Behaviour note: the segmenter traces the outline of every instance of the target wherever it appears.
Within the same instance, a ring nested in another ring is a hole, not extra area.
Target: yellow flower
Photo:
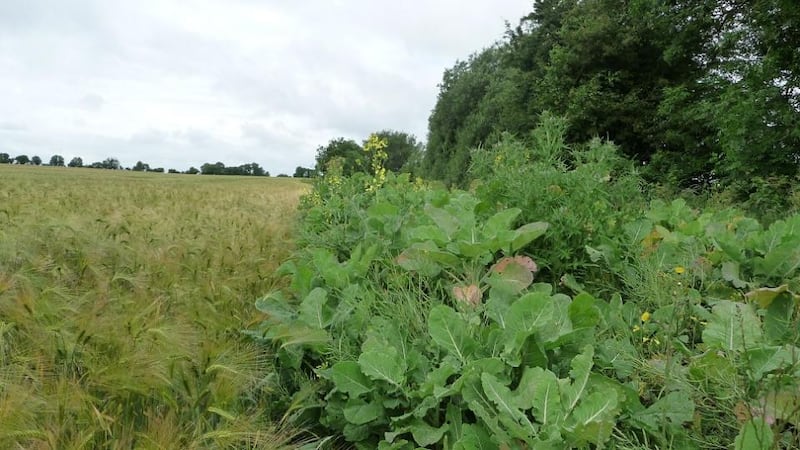
[[[686,273],[685,272],[685,268],[682,266],[677,266],[674,268],[674,272],[679,275]]]
[[[645,311],[640,317],[642,322],[646,322],[650,320],[651,314],[647,311]]]

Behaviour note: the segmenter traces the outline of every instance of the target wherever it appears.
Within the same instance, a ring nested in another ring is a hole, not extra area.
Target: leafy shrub
[[[303,203],[302,246],[280,271],[289,278],[289,291],[269,293],[255,303],[266,319],[249,334],[275,348],[278,382],[286,390],[275,397],[295,420],[317,425],[315,433],[362,448],[400,449],[543,448],[795,448],[798,444],[797,424],[799,363],[800,215],[772,223],[768,228],[732,209],[700,212],[681,200],[644,202],[637,176],[615,157],[612,146],[597,141],[577,150],[566,151],[556,120],[533,134],[533,149],[508,137],[493,151],[500,162],[476,160],[475,171],[489,174],[473,193],[446,190],[382,172],[345,178],[329,170]],[[555,287],[571,290],[572,297],[555,291]]]
[[[618,155],[615,146],[596,139],[584,145],[571,148],[566,145],[564,138],[567,123],[562,119],[545,114],[538,128],[534,130],[528,140],[520,140],[507,135],[492,149],[473,152],[471,173],[478,181],[476,192],[480,198],[499,208],[516,207],[523,211],[522,219],[526,221],[541,220],[552,224],[551,233],[529,249],[549,272],[554,282],[565,274],[574,273],[588,282],[593,280],[588,274],[597,258],[594,248],[614,245],[624,223],[640,215],[646,204],[641,181],[628,162]],[[596,280],[602,285],[609,280]]]

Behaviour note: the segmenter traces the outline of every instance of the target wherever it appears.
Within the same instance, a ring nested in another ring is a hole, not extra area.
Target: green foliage
[[[265,321],[250,335],[275,347],[278,372],[290,395],[273,400],[278,404],[298,403],[298,418],[322,425],[317,434],[333,433],[361,448],[476,448],[527,447],[558,448],[608,445],[615,429],[621,427],[668,440],[684,433],[682,426],[693,418],[693,404],[685,392],[672,389],[646,407],[631,386],[633,370],[618,378],[606,376],[607,367],[622,363],[623,357],[598,352],[598,334],[631,351],[629,311],[621,302],[607,304],[584,292],[574,298],[553,292],[548,284],[534,283],[538,264],[518,252],[545,238],[551,229],[545,221],[519,225],[522,209],[496,209],[472,194],[411,184],[406,176],[389,175],[381,187],[373,191],[365,174],[347,178],[330,172],[316,182],[315,189],[303,202],[302,247],[280,271],[290,277],[288,296],[277,291],[258,300],[255,306],[267,315]],[[319,376],[310,398],[303,393],[307,378],[303,373]],[[623,417],[640,417],[622,425]]]
[[[66,165],[65,164],[63,156],[59,155],[54,155],[50,158],[49,165],[52,166],[63,167]]]
[[[476,149],[492,148],[503,131],[522,137],[535,127],[538,116],[546,111],[566,117],[566,142],[570,145],[599,137],[615,142],[624,156],[645,167],[642,174],[651,181],[687,188],[733,187],[736,201],[744,201],[756,187],[746,181],[756,178],[785,177],[791,181],[798,173],[797,149],[800,144],[800,84],[797,53],[799,16],[792,2],[777,0],[723,2],[707,0],[678,0],[670,2],[603,0],[536,0],[532,12],[521,19],[517,27],[509,28],[505,39],[445,71],[436,104],[429,119],[429,141],[423,164],[424,173],[450,185],[467,186],[465,174]]]
[[[471,192],[444,189],[390,173],[382,181],[363,173],[347,178],[336,165],[317,181],[301,207],[300,249],[279,271],[288,277],[289,290],[270,293],[255,304],[267,317],[250,335],[274,349],[277,376],[285,390],[271,398],[274,404],[287,406],[298,420],[319,425],[313,432],[363,448],[729,448],[796,447],[800,440],[795,428],[800,408],[798,351],[800,346],[800,216],[791,216],[765,226],[735,210],[693,210],[684,200],[645,202],[640,179],[612,145],[595,140],[583,146],[566,146],[564,121],[545,114],[540,127],[524,140],[504,136],[494,148],[474,153],[472,171],[482,179]]]
[[[78,157],[73,157],[70,161],[68,165],[68,167],[83,167],[83,162],[82,158]]]
[[[317,149],[316,160],[316,169],[318,173],[323,174],[327,172],[329,164],[336,159],[340,159],[342,166],[342,174],[348,176],[360,171],[365,171],[368,166],[362,147],[355,141],[343,138],[332,139],[326,146],[321,146]]]
[[[232,166],[226,167],[224,163],[220,162],[213,163],[215,164],[207,163],[203,164],[200,169],[200,173],[204,175],[228,175],[251,176],[269,176],[269,173],[264,170],[260,165],[254,162],[252,163],[248,163],[235,167]],[[149,166],[142,169],[149,170]]]
[[[526,140],[516,139],[506,135],[494,148],[474,151],[470,174],[479,180],[476,189],[477,194],[487,202],[498,207],[519,207],[523,212],[524,221],[541,220],[551,224],[551,231],[540,241],[528,248],[550,275],[550,282],[559,283],[563,275],[574,274],[591,281],[584,275],[608,252],[614,252],[615,240],[624,223],[638,216],[645,203],[641,181],[628,162],[618,155],[615,145],[595,140],[583,145],[569,146],[565,143],[566,121],[545,113],[539,125]],[[606,285],[610,280],[597,280]]]

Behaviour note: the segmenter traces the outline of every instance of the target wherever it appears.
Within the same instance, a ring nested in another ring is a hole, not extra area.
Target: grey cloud
[[[80,106],[86,110],[95,112],[100,111],[105,103],[104,98],[100,95],[91,93],[93,94],[88,94],[82,97],[79,101]]]
[[[0,104],[0,148],[13,148],[29,154],[82,156],[86,162],[115,156],[128,166],[141,159],[154,166],[181,168],[218,160],[231,164],[257,161],[273,173],[292,171],[296,165],[312,165],[315,148],[333,137],[364,139],[369,132],[390,128],[411,132],[424,140],[428,115],[436,99],[436,86],[444,69],[503,35],[503,18],[513,22],[531,9],[529,0],[406,2],[377,2],[365,0],[305,0],[301,2],[238,0],[222,3],[212,0],[112,2],[97,0],[0,1],[0,84],[9,88]]]

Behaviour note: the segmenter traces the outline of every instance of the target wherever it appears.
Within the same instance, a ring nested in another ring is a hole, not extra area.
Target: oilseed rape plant
[[[366,189],[373,192],[380,188],[386,180],[386,169],[384,165],[388,157],[386,150],[389,142],[384,138],[382,138],[375,134],[371,134],[368,138],[363,147],[364,151],[368,155],[370,162],[370,166],[373,177]]]

